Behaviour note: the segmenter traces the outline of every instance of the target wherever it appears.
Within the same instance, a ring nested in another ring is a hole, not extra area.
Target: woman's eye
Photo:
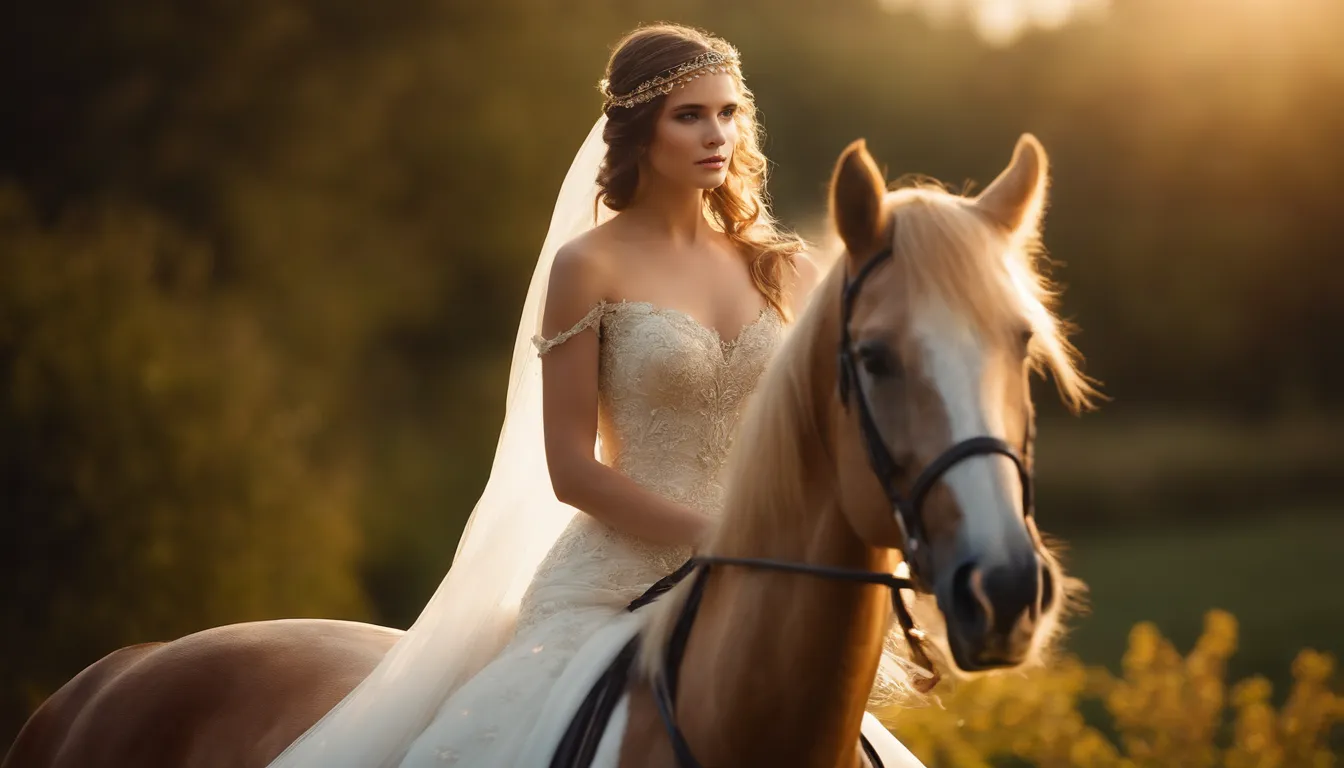
[[[685,122],[690,122],[696,119],[698,116],[697,114],[692,112],[693,113],[685,113],[678,115],[678,120]]]
[[[735,110],[731,109],[726,109],[721,112],[720,115],[722,118],[729,119],[733,117],[735,113]]]

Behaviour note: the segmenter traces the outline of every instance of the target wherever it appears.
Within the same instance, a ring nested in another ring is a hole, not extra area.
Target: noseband
[[[840,401],[847,411],[852,398],[857,404],[860,427],[872,470],[883,487],[904,541],[903,552],[910,574],[908,578],[889,573],[820,566],[761,558],[744,558],[707,555],[694,557],[630,606],[633,611],[696,571],[687,599],[666,647],[662,674],[651,682],[653,695],[679,765],[694,768],[700,767],[674,717],[678,673],[709,571],[716,564],[809,575],[832,580],[881,585],[891,589],[892,604],[914,662],[928,674],[913,684],[924,693],[932,689],[940,678],[925,648],[926,633],[916,627],[902,593],[906,590],[919,591],[929,568],[926,539],[920,511],[928,492],[955,464],[977,455],[1004,455],[1012,461],[1021,479],[1024,515],[1032,516],[1032,478],[1028,466],[1018,451],[1004,440],[989,436],[972,437],[954,444],[933,460],[916,478],[907,497],[902,494],[897,484],[904,471],[892,456],[879,431],[869,402],[862,390],[849,329],[855,301],[867,277],[894,254],[890,246],[869,259],[851,281],[847,276],[843,286],[837,375]],[[1032,438],[1029,418],[1023,450],[1030,450]],[[870,762],[876,756],[869,750]]]

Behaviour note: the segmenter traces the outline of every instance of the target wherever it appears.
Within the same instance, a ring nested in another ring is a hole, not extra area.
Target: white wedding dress
[[[536,339],[541,354],[579,333],[591,330],[600,335],[599,432],[603,462],[666,498],[710,514],[718,514],[722,499],[722,471],[740,414],[783,330],[776,310],[769,307],[730,341],[683,313],[640,302],[601,303],[571,329],[549,340]],[[542,562],[522,601],[514,638],[498,657],[451,695],[402,761],[403,768],[512,766],[554,683],[580,646],[656,581],[672,572],[691,555],[689,548],[653,546],[614,530],[587,514],[577,514]]]

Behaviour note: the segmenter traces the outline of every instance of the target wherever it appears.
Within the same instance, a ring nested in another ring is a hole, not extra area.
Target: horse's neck
[[[683,709],[697,711],[698,726],[722,734],[723,755],[704,754],[708,765],[732,755],[775,756],[761,764],[837,766],[854,755],[864,708],[876,673],[890,608],[885,588],[826,580],[816,577],[719,566],[706,586],[701,612],[683,670],[697,669],[696,682],[682,688]],[[840,520],[840,525],[820,528],[809,546],[771,555],[781,560],[872,570],[889,569],[887,562],[878,562]]]
[[[886,588],[736,566],[715,566],[707,583],[695,629],[688,644],[678,713],[693,744],[707,746],[703,759],[710,765],[743,753],[759,757],[762,764],[837,766],[854,759],[864,707],[874,679],[891,610]],[[777,462],[779,466],[759,465],[752,474],[759,485],[735,488],[730,494],[722,535],[716,538],[714,553],[867,570],[890,571],[892,564],[885,550],[877,550],[860,540],[839,510],[826,446],[814,420],[789,422],[786,415],[775,429],[752,433],[763,449],[749,451],[753,462]],[[779,444],[797,449],[792,457]],[[790,484],[781,473],[797,478]]]

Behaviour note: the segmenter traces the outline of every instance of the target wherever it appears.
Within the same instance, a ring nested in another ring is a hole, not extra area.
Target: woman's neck
[[[712,235],[713,230],[704,212],[704,190],[671,185],[646,177],[647,181],[641,183],[632,202],[622,213],[627,220],[652,236],[670,241],[674,246],[696,246]]]

